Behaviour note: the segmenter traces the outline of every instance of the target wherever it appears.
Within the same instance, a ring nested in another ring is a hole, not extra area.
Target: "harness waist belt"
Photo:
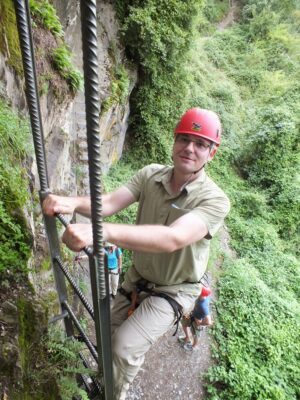
[[[178,330],[179,323],[182,317],[183,313],[183,307],[175,300],[170,296],[164,293],[160,292],[156,292],[152,289],[146,287],[146,284],[142,283],[137,283],[136,285],[137,291],[138,293],[143,292],[147,293],[151,296],[154,296],[164,298],[169,303],[173,310],[176,318],[176,320],[173,324],[177,326],[174,333],[173,336],[175,336]],[[117,290],[123,295],[131,302],[132,298],[131,297],[131,293],[126,292],[122,287]]]

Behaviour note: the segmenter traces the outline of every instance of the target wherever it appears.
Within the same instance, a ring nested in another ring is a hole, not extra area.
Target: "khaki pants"
[[[144,361],[145,354],[156,340],[170,329],[174,325],[175,319],[174,311],[170,305],[165,299],[158,297],[145,295],[143,301],[131,316],[127,318],[127,314],[130,304],[129,300],[118,292],[112,311],[112,343],[113,361],[114,383],[115,393],[114,400],[124,400],[130,384],[133,380]],[[197,296],[179,293],[174,299],[182,305],[185,312],[192,307]]]
[[[110,273],[109,271],[109,282],[110,294],[112,294],[115,296],[117,293],[119,278],[118,268],[113,270],[112,269]]]

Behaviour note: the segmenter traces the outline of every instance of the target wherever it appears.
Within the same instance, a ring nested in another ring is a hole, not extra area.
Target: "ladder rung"
[[[49,324],[51,324],[63,319],[69,316],[68,312],[66,311],[64,311],[64,312],[49,319]]]

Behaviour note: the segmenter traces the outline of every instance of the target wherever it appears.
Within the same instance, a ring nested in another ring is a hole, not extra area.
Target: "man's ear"
[[[208,161],[211,161],[214,157],[217,151],[217,147],[215,145],[212,150],[211,150],[209,154]]]

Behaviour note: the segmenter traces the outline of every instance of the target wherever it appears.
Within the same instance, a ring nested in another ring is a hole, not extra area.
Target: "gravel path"
[[[128,393],[126,400],[181,400],[185,400],[189,399],[194,400],[200,400],[204,398],[204,390],[201,375],[206,372],[211,362],[208,329],[202,331],[201,342],[199,349],[192,352],[187,352],[181,348],[176,337],[172,336],[174,329],[166,334],[155,343],[146,355],[144,364],[133,382]],[[178,333],[182,336],[182,330]]]

